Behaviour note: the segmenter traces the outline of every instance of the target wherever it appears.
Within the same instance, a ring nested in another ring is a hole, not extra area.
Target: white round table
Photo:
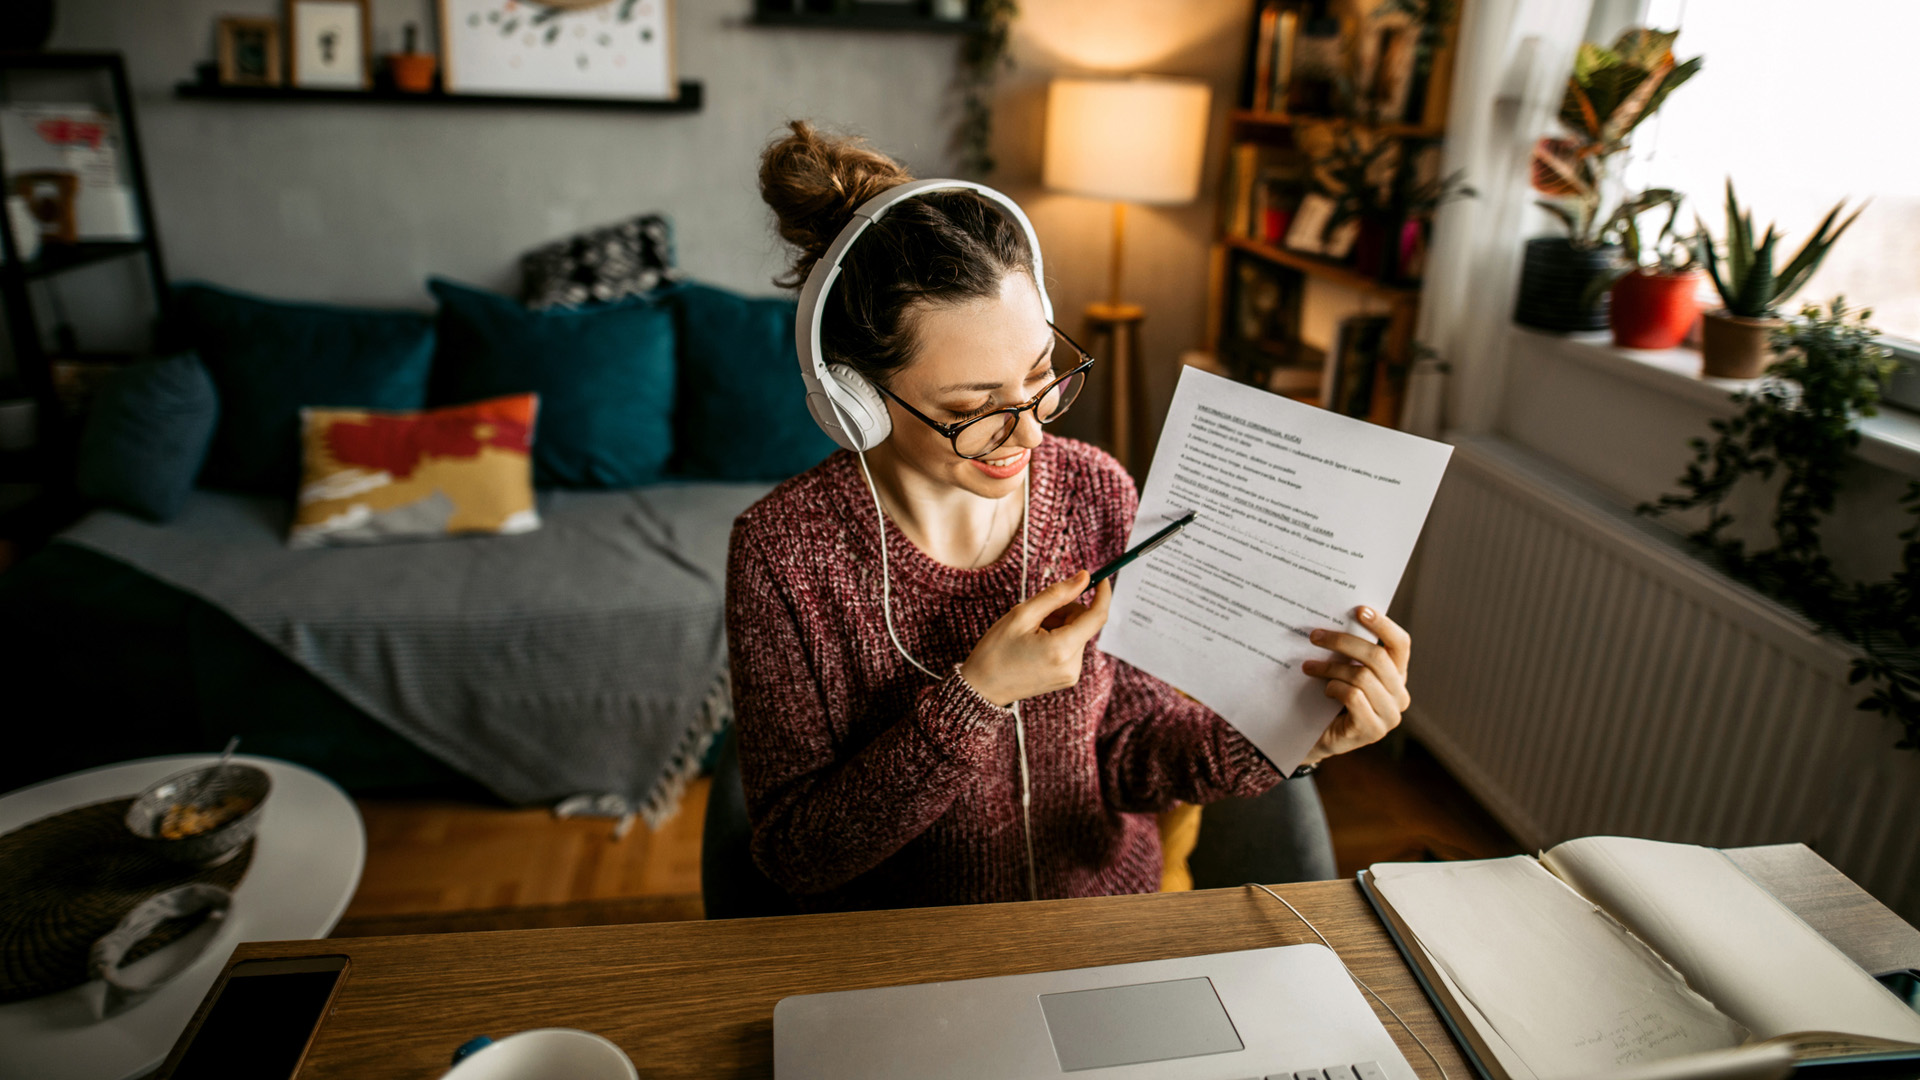
[[[358,884],[366,853],[364,825],[351,799],[328,779],[306,768],[272,759],[237,754],[235,760],[258,766],[271,774],[273,786],[260,822],[252,863],[234,891],[233,906],[199,957],[175,978],[113,1016],[101,1019],[105,985],[96,981],[56,994],[0,1006],[0,1080],[124,1080],[156,1070],[186,1026],[236,945],[244,941],[324,938],[341,917]],[[41,818],[114,797],[130,797],[162,777],[218,759],[216,755],[182,755],[144,759],[68,775],[0,796],[0,834]],[[208,934],[195,933],[129,968],[135,972],[178,963],[170,954],[208,940]]]

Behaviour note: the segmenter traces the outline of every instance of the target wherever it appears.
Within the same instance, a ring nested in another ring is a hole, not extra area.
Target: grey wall
[[[702,279],[765,294],[781,262],[753,181],[758,151],[788,117],[816,117],[857,129],[930,175],[947,169],[948,91],[957,39],[942,35],[772,30],[744,25],[749,0],[676,0],[676,46],[681,75],[705,83],[706,107],[698,113],[608,113],[565,110],[254,104],[176,100],[171,88],[213,55],[214,23],[220,15],[281,15],[279,0],[60,0],[53,48],[120,50],[128,56],[163,241],[172,277],[203,279],[280,297],[409,306],[429,304],[421,285],[430,272],[511,290],[517,254],[546,240],[643,211],[666,210],[676,222],[681,264]],[[419,22],[432,42],[433,0],[374,0],[375,52],[395,51],[405,22]]]
[[[169,272],[280,297],[397,306],[427,306],[423,282],[432,273],[511,291],[517,255],[544,241],[639,212],[663,210],[675,219],[681,264],[698,278],[767,294],[782,258],[753,181],[758,152],[789,117],[806,117],[863,133],[923,176],[949,173],[955,38],[946,35],[765,29],[744,25],[750,0],[676,0],[677,54],[682,76],[705,82],[706,108],[691,114],[609,114],[563,110],[256,104],[177,100],[172,86],[213,55],[214,23],[222,14],[280,15],[280,0],[61,0],[53,47],[118,49],[128,56]],[[1038,184],[1046,83],[1055,73],[1144,73],[1203,77],[1215,88],[1214,122],[1201,198],[1188,207],[1134,209],[1129,216],[1127,298],[1148,308],[1142,378],[1150,421],[1135,468],[1142,469],[1177,374],[1178,353],[1203,342],[1215,192],[1247,28],[1247,0],[1026,0],[1013,37],[1014,61],[995,94],[997,182],[1029,208],[1043,241],[1052,291],[1064,326],[1078,327],[1081,307],[1104,293],[1110,220],[1108,204],[1047,192]],[[419,22],[432,43],[433,0],[373,0],[376,54],[397,49],[404,23]],[[1063,433],[1097,439],[1104,417],[1096,394],[1060,426]],[[74,281],[72,296],[88,296],[88,282]]]

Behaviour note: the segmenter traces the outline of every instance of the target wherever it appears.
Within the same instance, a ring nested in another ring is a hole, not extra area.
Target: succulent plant
[[[1730,316],[1755,319],[1774,317],[1780,301],[1795,294],[1816,271],[1835,243],[1864,209],[1864,204],[1846,218],[1835,224],[1846,203],[1845,198],[1834,206],[1783,269],[1775,273],[1775,248],[1783,238],[1770,223],[1761,238],[1755,241],[1751,210],[1741,210],[1730,177],[1726,186],[1726,254],[1723,258],[1717,254],[1703,222],[1700,226],[1700,254]]]

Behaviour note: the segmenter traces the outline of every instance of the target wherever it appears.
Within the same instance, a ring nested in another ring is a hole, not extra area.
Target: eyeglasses
[[[912,415],[949,439],[956,454],[965,459],[983,459],[1003,446],[1016,431],[1021,413],[1033,411],[1038,422],[1046,424],[1056,420],[1068,410],[1084,386],[1088,370],[1096,360],[1056,326],[1049,324],[1057,338],[1082,359],[1079,364],[1054,380],[1024,404],[994,410],[955,424],[942,423],[927,416],[885,387],[875,384],[878,389]]]

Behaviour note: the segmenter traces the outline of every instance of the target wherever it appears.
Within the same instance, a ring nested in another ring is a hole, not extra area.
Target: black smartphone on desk
[[[215,986],[211,1005],[196,1028],[190,1029],[173,1070],[162,1073],[171,1080],[290,1080],[298,1071],[345,978],[349,962],[347,956],[320,956],[279,960],[251,960],[235,963]]]

